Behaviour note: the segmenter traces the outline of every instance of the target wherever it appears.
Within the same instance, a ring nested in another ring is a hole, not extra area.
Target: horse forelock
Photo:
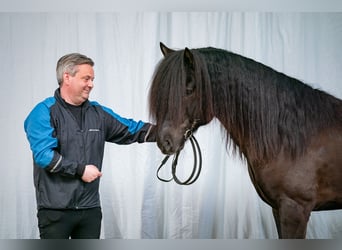
[[[158,122],[163,121],[169,117],[169,119],[173,119],[179,120],[179,110],[182,109],[182,94],[184,93],[185,89],[184,83],[185,81],[183,70],[181,66],[182,64],[181,58],[177,54],[181,53],[177,51],[167,56],[160,61],[155,70],[151,86],[149,96],[150,104],[150,113],[153,119]]]

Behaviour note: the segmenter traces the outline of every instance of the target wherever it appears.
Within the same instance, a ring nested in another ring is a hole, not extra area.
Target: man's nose
[[[88,83],[88,87],[93,88],[94,84],[94,80],[89,80]]]

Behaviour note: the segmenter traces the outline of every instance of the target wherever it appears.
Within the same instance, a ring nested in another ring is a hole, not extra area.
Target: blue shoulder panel
[[[99,104],[98,102],[92,101],[91,104],[95,106],[100,106],[103,110],[109,114],[117,120],[124,125],[128,127],[128,131],[132,134],[134,134],[138,132],[144,125],[145,123],[142,121],[138,121],[138,122],[132,119],[130,119],[124,118],[119,115],[109,108],[106,107]]]
[[[48,166],[51,162],[53,158],[54,154],[54,149],[58,145],[57,140],[53,135],[54,128],[51,127],[50,114],[50,110],[51,106],[55,104],[56,101],[54,97],[50,97],[35,106],[26,119],[24,123],[24,127],[31,149],[33,153],[34,161],[40,166],[44,168]]]

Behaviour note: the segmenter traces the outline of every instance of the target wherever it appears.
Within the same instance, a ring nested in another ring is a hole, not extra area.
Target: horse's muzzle
[[[177,143],[175,143],[175,140],[170,136],[167,135],[157,140],[157,144],[163,154],[170,155],[171,155],[181,150],[184,146],[184,140],[182,140]]]

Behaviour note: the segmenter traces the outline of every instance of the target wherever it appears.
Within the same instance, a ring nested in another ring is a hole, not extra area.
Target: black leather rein
[[[190,185],[194,183],[198,178],[200,174],[202,166],[202,157],[200,148],[198,142],[194,136],[193,135],[193,130],[196,124],[196,120],[190,129],[187,130],[184,135],[185,141],[189,139],[191,143],[194,155],[194,160],[193,169],[191,174],[187,180],[183,181],[182,181],[177,177],[176,173],[176,169],[180,152],[180,151],[176,152],[173,159],[172,164],[172,178],[168,179],[164,179],[159,176],[159,172],[161,169],[166,163],[170,156],[170,155],[165,156],[165,157],[158,168],[156,174],[158,179],[164,182],[169,182],[173,180],[178,184],[183,185]]]

